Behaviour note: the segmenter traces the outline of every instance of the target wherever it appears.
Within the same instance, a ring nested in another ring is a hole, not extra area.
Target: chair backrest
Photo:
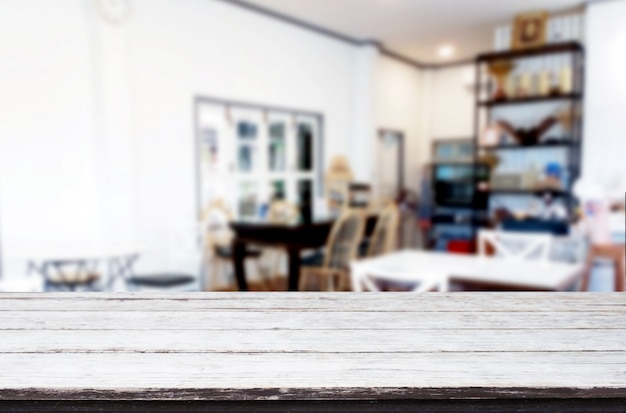
[[[381,288],[381,284],[398,284],[402,286],[400,291],[418,293],[432,292],[439,291],[444,292],[448,291],[442,286],[444,284],[444,280],[433,278],[428,278],[411,283],[407,283],[406,281],[395,281],[385,277],[379,277],[369,274],[360,280],[364,291],[377,292],[386,291]]]
[[[357,257],[357,251],[359,243],[363,236],[365,225],[364,211],[357,209],[345,209],[335,222],[332,229],[327,242],[324,263],[324,267],[331,268],[348,269],[351,261]]]
[[[300,211],[296,205],[287,201],[281,200],[276,200],[271,203],[269,207],[268,214],[267,218],[268,222],[275,224],[285,224],[285,225],[297,223],[300,219]]]
[[[496,256],[510,259],[527,260],[546,262],[549,260],[549,255],[551,250],[552,236],[547,234],[534,234],[485,230],[480,230],[478,236],[479,256],[488,256],[487,246],[491,246]]]
[[[399,209],[395,203],[391,202],[386,205],[379,214],[374,231],[370,239],[370,243],[368,249],[367,256],[372,257],[386,254],[396,249],[400,214]]]
[[[204,210],[200,218],[204,237],[204,244],[207,251],[211,253],[216,246],[224,246],[229,245],[233,237],[233,233],[229,225],[233,218],[233,214],[226,206],[223,200],[219,199],[211,202]]]
[[[351,182],[348,186],[348,206],[352,208],[369,208],[371,204],[372,200],[372,189],[370,184]]]

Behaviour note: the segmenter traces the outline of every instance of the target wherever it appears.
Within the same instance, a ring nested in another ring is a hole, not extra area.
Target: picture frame
[[[542,11],[537,12],[522,14],[515,17],[513,26],[512,49],[517,50],[537,47],[545,45],[547,37],[547,27],[549,16],[548,12]]]

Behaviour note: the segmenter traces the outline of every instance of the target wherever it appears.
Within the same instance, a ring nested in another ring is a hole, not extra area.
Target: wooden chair
[[[366,255],[369,257],[373,257],[383,255],[395,250],[397,246],[398,230],[400,215],[399,209],[395,203],[389,202],[380,212],[372,236],[370,237]]]
[[[204,238],[203,243],[203,262],[205,269],[209,269],[208,280],[205,274],[203,278],[203,290],[208,291],[225,288],[229,289],[233,287],[229,286],[222,286],[218,284],[219,280],[219,276],[229,269],[232,273],[232,243],[234,235],[229,225],[233,218],[233,214],[226,206],[223,200],[219,199],[212,202],[206,207],[201,216],[201,220]],[[259,274],[263,274],[259,262],[261,251],[249,250],[246,254],[246,259],[253,259],[257,267]]]
[[[271,203],[269,207],[267,219],[270,223],[283,225],[296,224],[300,219],[300,211],[296,205],[287,201],[281,200],[276,200]]]
[[[344,208],[348,207],[349,201],[349,186],[354,178],[350,165],[346,157],[342,156],[335,156],[330,162],[329,167],[325,176],[325,197],[328,203],[328,210],[331,214],[335,214],[339,215]]]
[[[478,236],[479,255],[485,257],[489,255],[490,249],[493,251],[494,255],[509,259],[526,260],[532,260],[544,262],[548,262],[551,248],[552,236],[545,234],[533,234],[485,230],[480,230]]]
[[[613,262],[614,270],[614,290],[618,292],[625,292],[625,282],[626,278],[625,271],[626,250],[624,245],[591,245],[587,258],[586,264],[580,288],[580,291],[586,291],[588,290],[592,269],[595,261],[599,259],[609,260]]]
[[[345,209],[334,224],[327,241],[325,252],[316,265],[307,265],[307,260],[303,260],[304,265],[301,270],[299,289],[303,291],[310,276],[317,276],[320,280],[320,285],[328,291],[333,291],[337,289],[349,289],[350,281],[348,272],[350,264],[357,256],[357,249],[365,228],[365,221],[364,210]]]
[[[348,207],[353,208],[363,208],[370,209],[372,202],[372,190],[371,185],[363,183],[352,182],[348,184]]]
[[[275,200],[270,204],[267,217],[267,221],[272,224],[285,225],[290,225],[298,223],[301,217],[300,211],[296,205],[290,202],[282,200]],[[280,279],[284,278],[284,282],[287,278],[285,274],[280,273],[280,265],[284,255],[283,249],[277,248],[264,248],[263,252],[264,258],[269,263],[268,276],[274,285],[287,283],[281,283]]]

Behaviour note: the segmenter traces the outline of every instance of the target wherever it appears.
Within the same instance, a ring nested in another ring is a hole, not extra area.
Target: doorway
[[[401,191],[404,187],[404,133],[400,131],[385,129],[381,129],[378,134],[377,157],[377,171],[376,178],[379,198],[385,198],[396,199]]]

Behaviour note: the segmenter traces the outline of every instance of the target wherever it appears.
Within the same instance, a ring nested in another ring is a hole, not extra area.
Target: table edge
[[[166,388],[126,389],[55,389],[49,388],[13,389],[0,389],[0,401],[38,400],[57,401],[107,401],[114,400],[137,401],[179,401],[192,400],[215,401],[239,401],[243,400],[254,401],[292,401],[296,400],[307,401],[393,400],[494,399],[548,399],[552,398],[565,399],[626,399],[626,385],[615,387],[463,387],[435,388],[412,388],[408,387],[378,388],[365,387],[351,388],[185,388],[178,389]]]

